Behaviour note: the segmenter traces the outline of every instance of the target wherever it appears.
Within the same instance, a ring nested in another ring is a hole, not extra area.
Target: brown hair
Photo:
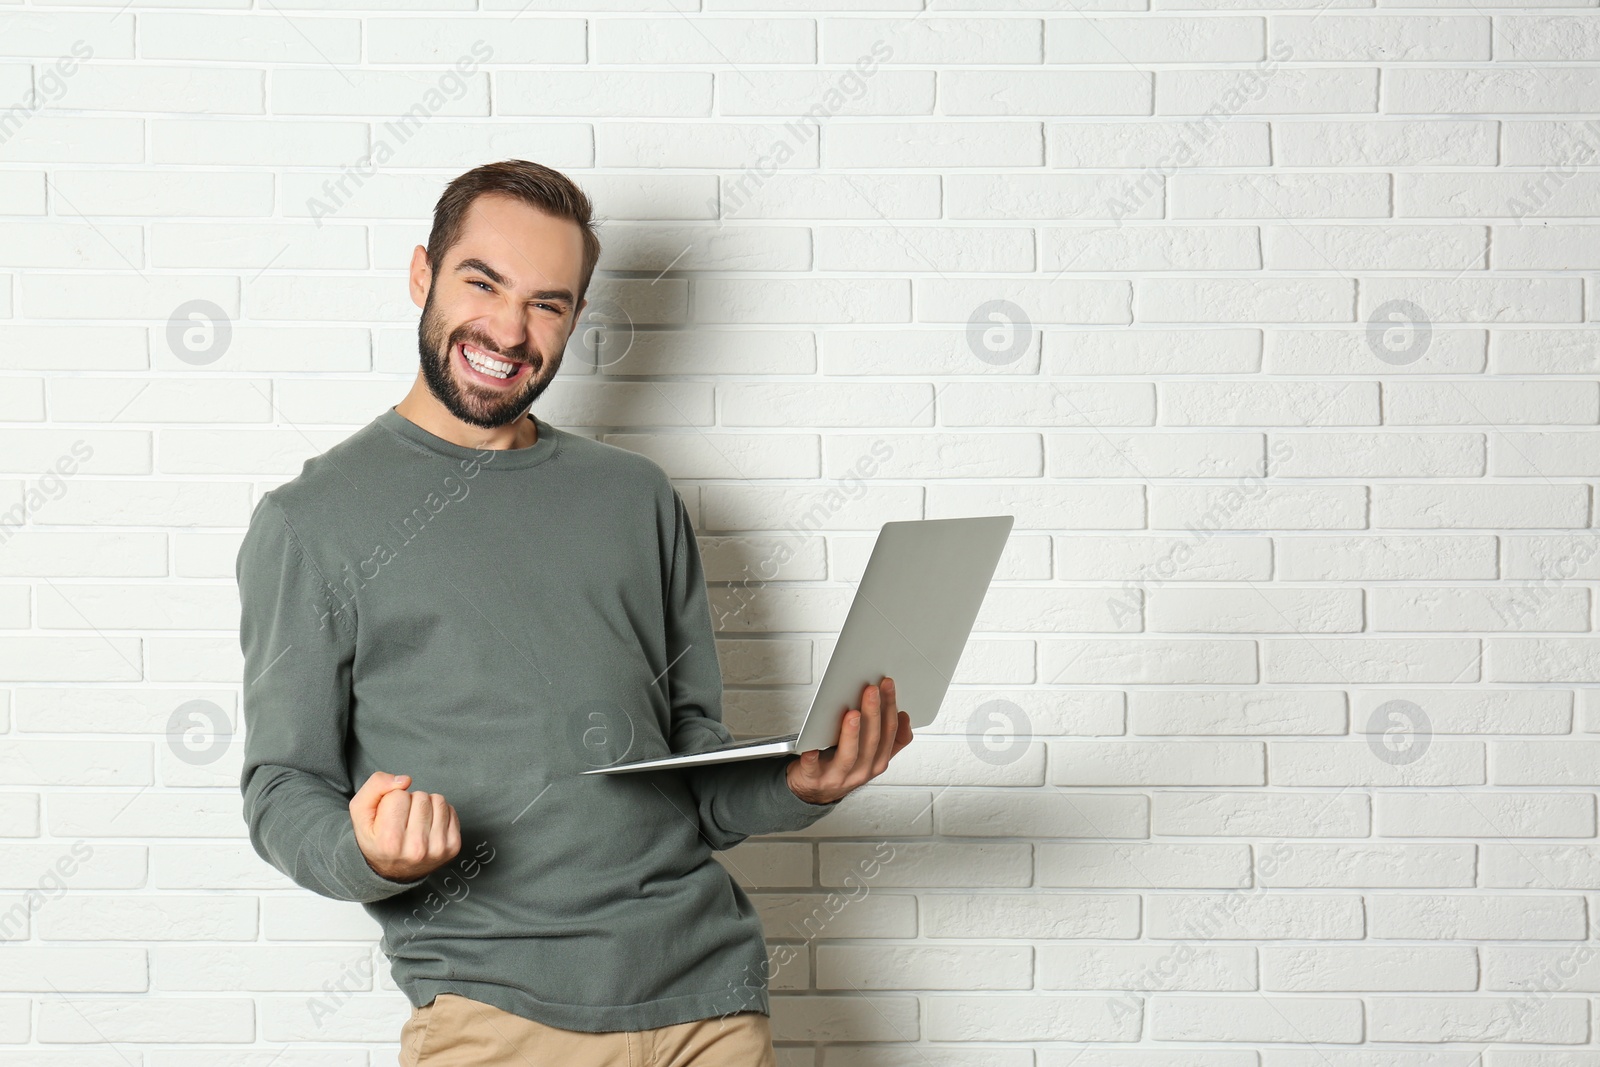
[[[435,205],[432,227],[426,249],[430,265],[436,270],[442,265],[443,256],[460,238],[468,211],[479,196],[490,193],[507,195],[556,217],[576,222],[582,231],[583,263],[577,299],[581,303],[601,253],[600,240],[592,224],[592,204],[586,194],[565,174],[541,164],[525,160],[508,159],[479,166],[458,176],[449,183]]]

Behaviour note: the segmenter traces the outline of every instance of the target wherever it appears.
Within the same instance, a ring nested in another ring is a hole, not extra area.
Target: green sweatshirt
[[[394,979],[415,1006],[452,991],[552,1026],[581,1031],[638,1030],[768,1006],[763,930],[749,898],[711,855],[754,834],[803,829],[836,807],[802,801],[786,786],[784,757],[621,775],[580,775],[592,766],[704,748],[733,739],[721,718],[721,680],[698,547],[685,505],[661,468],[645,457],[538,422],[537,443],[518,450],[479,450],[444,441],[389,408],[259,501],[237,558],[244,678],[243,811],[254,850],[299,885],[328,898],[360,902],[380,924]],[[422,880],[396,883],[374,872],[356,844],[347,801],[374,771],[410,774],[412,790],[441,793],[458,811],[463,844],[457,857]]]

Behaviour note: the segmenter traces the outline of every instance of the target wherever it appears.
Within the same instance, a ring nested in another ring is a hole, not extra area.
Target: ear
[[[428,260],[426,246],[419,244],[414,248],[409,269],[409,291],[414,304],[420,308],[425,306],[427,295],[433,280],[433,272]]]

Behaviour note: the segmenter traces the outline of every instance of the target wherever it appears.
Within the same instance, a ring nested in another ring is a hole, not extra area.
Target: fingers
[[[848,710],[841,726],[840,737],[833,756],[823,766],[822,781],[827,788],[849,792],[871,779],[883,728],[878,686],[869,685],[864,688],[860,708]]]
[[[460,816],[442,794],[423,791],[409,792],[410,775],[374,772],[350,800],[349,806],[357,844],[370,867],[379,874],[397,881],[410,881],[432,872],[457,855],[460,849]]]
[[[417,862],[427,858],[434,810],[433,794],[419,791],[410,794],[410,809],[405,832],[405,842],[402,848],[402,858],[412,862]]]
[[[858,748],[857,757],[853,764],[845,768],[849,780],[855,780],[860,772],[866,770],[876,761],[880,739],[884,731],[882,710],[883,698],[879,687],[870,685],[864,689],[861,702],[858,736]]]
[[[881,725],[871,772],[873,777],[884,773],[894,752],[901,727],[901,713],[898,709],[893,679],[885,677],[880,684],[882,696],[882,711],[879,717]]]
[[[375,816],[369,827],[376,859],[397,869],[432,869],[456,855],[460,847],[459,815],[442,794],[393,788],[381,794],[377,802]]]
[[[459,821],[457,813],[442,794],[419,792],[410,794],[410,808],[399,858],[406,863],[433,868],[453,857],[459,850]]]
[[[825,776],[854,766],[859,754],[863,714],[860,710],[852,709],[847,711],[841,725],[840,734],[833,753],[822,765]]]
[[[433,801],[430,822],[431,829],[428,841],[428,851],[431,856],[453,857],[459,850],[459,825],[457,813],[441,794],[431,794]]]
[[[373,820],[370,825],[372,837],[386,858],[398,858],[406,838],[406,832],[412,807],[410,794],[403,790],[395,789],[384,794],[379,798]]]
[[[839,740],[827,753],[813,750],[801,754],[786,773],[792,788],[798,786],[806,798],[821,797],[820,803],[838,799],[886,772],[890,759],[912,741],[911,716],[898,708],[893,680],[886,676],[877,684],[864,686],[860,709],[848,709],[841,723]]]
[[[896,754],[909,744],[913,738],[913,732],[909,713],[902,711],[898,713],[899,720],[895,744],[891,754]]]
[[[808,787],[822,793],[849,793],[888,770],[891,758],[910,743],[910,717],[894,703],[894,679],[886,677],[876,685],[866,685],[861,692],[861,708],[847,709],[838,729],[838,740],[830,750],[803,752],[794,771]]]
[[[372,823],[381,799],[391,791],[396,789],[403,790],[410,786],[411,780],[409,775],[402,774],[398,775],[380,771],[372,774],[351,799],[350,808],[352,814],[362,817],[368,825]]]

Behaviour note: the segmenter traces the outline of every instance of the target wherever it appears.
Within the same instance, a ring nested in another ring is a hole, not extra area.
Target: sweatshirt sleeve
[[[686,753],[735,740],[722,720],[722,680],[716,652],[701,557],[684,501],[674,488],[671,493],[674,513],[672,554],[666,590],[666,644],[672,728],[669,743],[673,753]],[[788,786],[785,771],[792,757],[767,757],[682,769],[696,801],[701,832],[715,849],[727,849],[752,835],[803,829],[838,807],[838,801],[820,806],[800,799]]]
[[[354,609],[340,598],[305,553],[283,510],[268,496],[257,505],[236,560],[236,573],[241,599],[240,641],[244,659],[243,714],[246,729],[240,785],[250,840],[257,854],[302,887],[335,900],[370,902],[398,894],[424,881],[395,882],[373,871],[357,844],[348,804],[354,792],[344,756],[355,645]]]

